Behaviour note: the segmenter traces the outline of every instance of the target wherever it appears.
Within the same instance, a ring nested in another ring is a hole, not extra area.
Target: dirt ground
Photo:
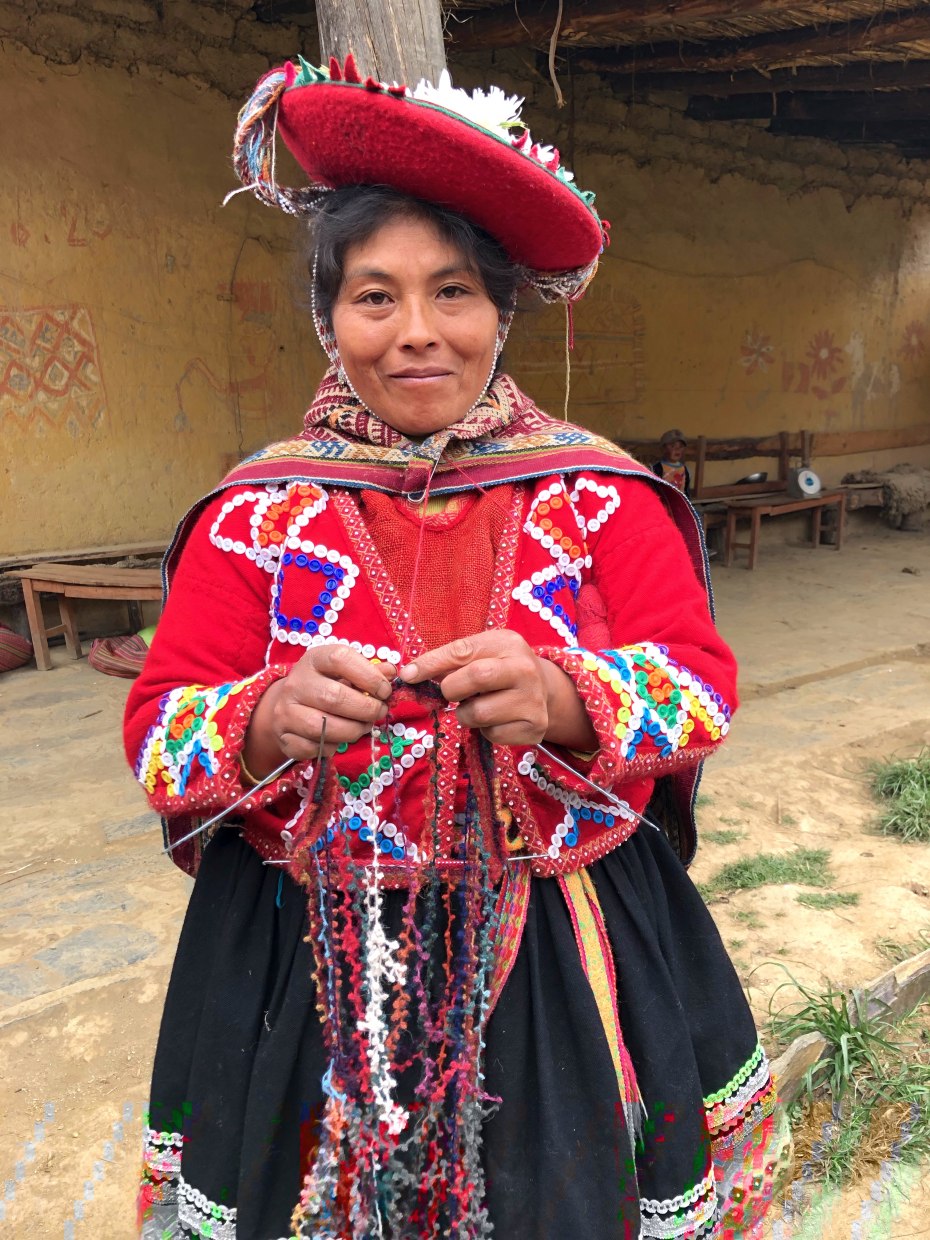
[[[134,1199],[143,1109],[164,989],[191,883],[162,855],[159,829],[122,760],[119,729],[127,682],[97,675],[85,662],[69,663],[61,650],[52,673],[24,669],[0,678],[0,801],[5,826],[0,851],[0,1237],[128,1239],[134,1234]],[[859,906],[822,912],[799,905],[790,885],[736,894],[712,907],[760,1022],[787,966],[803,982],[861,985],[888,967],[877,946],[879,939],[909,940],[930,924],[930,849],[880,837],[863,774],[871,758],[912,754],[930,742],[930,534],[898,534],[865,519],[854,525],[843,553],[797,545],[765,545],[757,570],[714,568],[719,623],[741,658],[743,704],[727,747],[706,769],[699,826],[743,833],[733,844],[704,842],[692,872],[696,881],[708,881],[721,863],[761,850],[787,850],[798,844],[830,849],[835,890],[859,893]],[[894,1240],[930,1235],[930,1202],[924,1174],[890,1167],[885,1177],[824,1200],[801,1222],[775,1218],[771,1238]]]

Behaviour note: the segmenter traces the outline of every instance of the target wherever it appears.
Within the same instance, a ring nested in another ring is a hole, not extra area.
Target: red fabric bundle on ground
[[[120,636],[94,640],[87,660],[95,670],[105,674],[133,679],[141,673],[149,648],[140,636],[135,634],[127,636]]]
[[[18,634],[4,625],[0,625],[0,673],[18,668],[26,663],[33,657],[33,646],[29,639]]]

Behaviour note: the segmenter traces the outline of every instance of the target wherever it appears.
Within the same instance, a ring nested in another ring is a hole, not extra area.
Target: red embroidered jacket
[[[535,479],[512,488],[512,516],[500,537],[486,627],[513,629],[573,678],[591,716],[601,746],[592,759],[562,754],[589,783],[530,747],[493,746],[493,817],[509,838],[490,842],[494,857],[523,853],[537,876],[570,871],[601,857],[633,833],[658,775],[698,763],[725,737],[735,702],[735,660],[715,628],[681,535],[649,482],[621,474],[584,473]],[[402,634],[408,662],[425,648],[348,489],[294,483],[280,488],[236,485],[207,503],[185,545],[150,654],[128,700],[124,736],[130,762],[173,839],[246,792],[238,759],[251,712],[263,691],[314,644],[345,641],[369,657],[397,663]],[[396,702],[386,725],[336,757],[337,809],[323,813],[308,793],[313,773],[306,763],[250,797],[241,810],[246,838],[266,858],[285,858],[295,836],[320,851],[344,831],[360,862],[378,850],[387,885],[406,885],[411,868],[450,857],[469,776],[462,733],[453,711],[436,711],[423,701]],[[579,596],[591,583],[604,603],[598,638],[588,650],[578,638]],[[624,808],[599,795],[591,785],[616,793]],[[468,583],[449,579],[449,590],[468,589]]]

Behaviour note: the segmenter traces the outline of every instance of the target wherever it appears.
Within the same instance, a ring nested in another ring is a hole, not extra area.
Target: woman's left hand
[[[463,726],[480,730],[491,743],[510,745],[534,745],[544,740],[582,750],[596,749],[598,745],[592,724],[569,676],[554,664],[536,655],[524,638],[512,630],[497,629],[458,639],[424,654],[400,670],[400,678],[411,684],[429,680],[436,681],[447,701],[458,703],[456,714]]]

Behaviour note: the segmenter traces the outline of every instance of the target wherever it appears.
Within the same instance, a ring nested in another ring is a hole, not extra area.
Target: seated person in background
[[[653,464],[653,473],[673,485],[687,496],[691,494],[691,480],[690,473],[684,462],[684,452],[687,445],[687,439],[679,429],[670,429],[661,435],[660,444],[663,451],[662,459]]]

